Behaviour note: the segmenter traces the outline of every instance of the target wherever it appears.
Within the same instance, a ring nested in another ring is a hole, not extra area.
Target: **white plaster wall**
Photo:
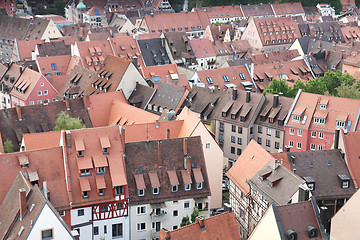
[[[99,227],[99,233],[98,235],[94,235],[93,238],[95,240],[99,240],[103,237],[105,237],[105,239],[112,239],[112,225],[115,224],[122,223],[123,229],[123,235],[121,239],[130,239],[130,226],[129,217],[120,217],[118,218],[108,219],[104,220],[94,221],[92,226],[94,227],[97,226]],[[107,233],[104,232],[104,227],[105,225],[107,229]]]
[[[49,39],[62,37],[62,35],[59,30],[56,26],[52,20],[51,19],[43,34],[41,38],[41,40],[45,40],[48,41]]]
[[[259,223],[254,230],[249,239],[250,240],[260,240],[264,239],[275,240],[280,240],[281,238],[275,216],[273,210],[272,206],[271,205],[264,215]]]
[[[88,207],[84,208],[80,208],[72,209],[71,212],[71,222],[72,226],[75,225],[76,225],[91,221],[92,219],[92,209],[91,207]],[[78,210],[81,210],[79,209],[84,209],[84,215],[82,216],[78,216]]]
[[[130,63],[125,73],[116,90],[116,91],[122,90],[124,94],[126,99],[128,99],[133,91],[136,87],[136,84],[137,82],[142,85],[148,86],[146,82],[142,76],[139,72],[134,65],[135,64]]]
[[[46,204],[45,204],[37,220],[35,221],[27,239],[42,239],[41,234],[42,234],[42,230],[53,229],[53,239],[62,239],[60,240],[72,239],[70,232],[66,229],[65,224],[62,220],[62,219],[57,217],[50,207]],[[35,205],[36,206],[33,208],[39,207],[43,207],[39,205]]]

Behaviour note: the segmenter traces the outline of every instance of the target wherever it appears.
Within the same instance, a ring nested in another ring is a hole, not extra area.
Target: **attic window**
[[[241,80],[245,80],[246,79],[244,74],[242,73],[239,74],[239,75],[241,79]]]
[[[124,187],[122,186],[116,186],[115,189],[115,195],[119,195],[124,194]]]
[[[79,170],[81,171],[81,176],[85,176],[90,175],[90,169],[83,169]]]
[[[83,152],[84,151],[78,151],[78,157],[84,157]]]
[[[302,116],[293,114],[292,121],[296,122],[300,122],[301,118],[301,117]]]
[[[223,78],[225,82],[229,82],[229,77],[226,75],[224,75]]]
[[[138,189],[138,196],[144,196],[145,192],[145,189]]]
[[[349,188],[350,184],[350,178],[345,174],[339,174],[338,177],[340,181],[341,185],[341,189],[342,188],[344,189]]]
[[[191,184],[184,184],[184,187],[185,191],[190,191],[191,189]]]
[[[324,118],[314,118],[314,123],[317,124],[324,125],[326,121]],[[338,122],[336,125],[338,126]]]
[[[155,187],[154,189],[153,187],[153,195],[155,195],[159,194],[159,187]]]
[[[345,121],[341,121],[337,120],[336,123],[336,127],[344,128],[345,126]]]
[[[326,104],[320,104],[320,109],[325,110],[326,108]]]
[[[178,185],[172,185],[171,187],[171,191],[174,192],[178,192]]]
[[[308,176],[307,177],[303,177],[306,182],[307,185],[310,191],[313,191],[315,188],[315,181],[312,177]]]

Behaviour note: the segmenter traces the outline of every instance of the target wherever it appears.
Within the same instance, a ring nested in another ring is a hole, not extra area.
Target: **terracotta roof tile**
[[[91,190],[89,180],[87,177],[79,177],[80,184],[80,188],[82,192],[86,191],[90,191]]]
[[[150,180],[150,181],[152,188],[156,188],[160,187],[160,184],[159,179],[157,173],[158,172],[150,172],[148,173]]]
[[[169,178],[170,183],[172,186],[176,186],[179,185],[179,181],[175,170],[170,170],[172,171],[167,171]]]
[[[104,175],[96,175],[96,185],[98,190],[102,189],[106,189],[106,184],[105,180]]]
[[[135,177],[136,185],[137,189],[144,189],[146,188],[144,180],[144,178],[143,174],[135,174],[134,177]]]
[[[195,181],[196,183],[200,183],[204,182],[204,179],[200,168],[193,168],[192,170],[194,175]]]

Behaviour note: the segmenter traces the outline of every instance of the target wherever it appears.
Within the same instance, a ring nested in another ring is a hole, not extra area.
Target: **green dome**
[[[86,9],[86,5],[84,4],[82,0],[81,0],[77,6],[76,8],[79,9]]]

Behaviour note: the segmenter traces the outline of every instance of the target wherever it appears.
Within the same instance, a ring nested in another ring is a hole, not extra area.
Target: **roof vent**
[[[317,237],[317,230],[314,226],[310,225],[306,227],[308,228],[307,229],[308,237],[311,238]]]
[[[286,231],[287,239],[290,240],[297,240],[297,234],[293,229],[289,229]]]

